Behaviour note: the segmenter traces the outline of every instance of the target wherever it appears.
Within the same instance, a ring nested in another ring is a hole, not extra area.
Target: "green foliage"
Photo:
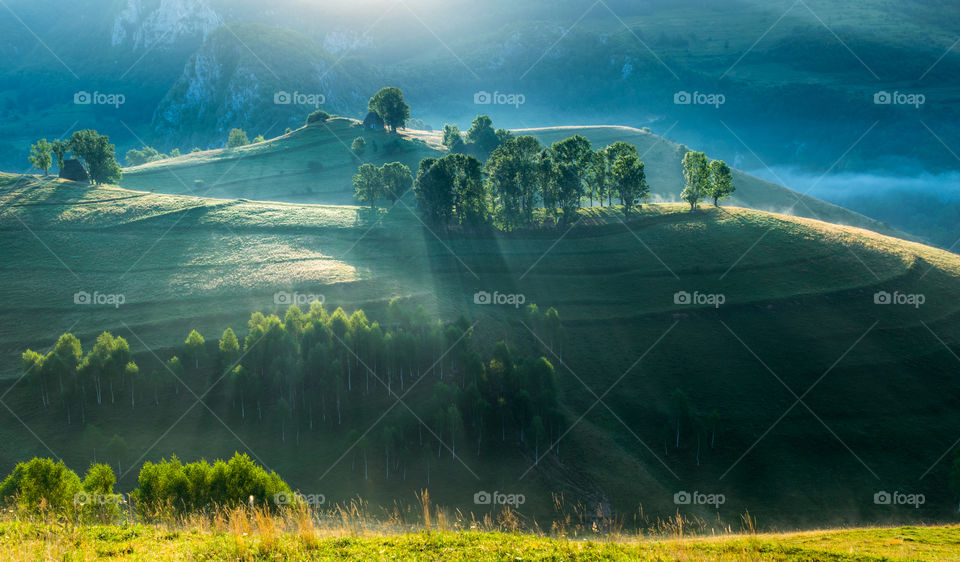
[[[265,138],[262,134],[258,134],[253,140],[252,142],[255,143],[260,143],[265,142]]]
[[[487,221],[488,215],[485,187],[482,178],[482,165],[475,157],[462,154],[449,154],[439,159],[425,159],[421,164],[415,188],[419,205],[430,221],[441,226],[447,226],[454,218],[457,224],[477,226]]]
[[[691,211],[695,209],[700,201],[706,197],[710,182],[710,171],[705,154],[702,152],[691,151],[685,153],[682,161],[685,186],[681,194],[681,198],[690,204]]]
[[[277,507],[278,494],[289,496],[292,490],[276,473],[268,472],[256,464],[246,455],[237,453],[228,462],[218,461],[211,465],[206,460],[185,464],[176,457],[155,463],[145,462],[139,473],[138,487],[131,495],[140,514],[149,520],[155,520],[158,516],[173,515],[210,510],[217,507],[232,507],[248,504],[251,495],[255,505],[263,507]]]
[[[380,169],[381,178],[385,195],[395,202],[413,187],[413,177],[410,169],[405,165],[399,162],[391,162],[383,165]]]
[[[245,131],[238,128],[233,128],[229,133],[228,140],[226,146],[229,149],[244,146],[249,144],[249,140]]]
[[[136,166],[167,158],[169,156],[162,154],[154,148],[149,146],[144,146],[141,150],[131,149],[126,152],[125,159],[128,166]]]
[[[356,137],[351,144],[350,149],[359,160],[362,160],[366,150],[366,140],[362,137]]]
[[[23,510],[32,514],[38,514],[45,509],[60,515],[69,515],[75,511],[75,498],[82,488],[79,477],[62,462],[44,458],[35,458],[29,461],[18,463],[8,477],[0,485],[0,499],[6,502],[14,502]]]
[[[219,352],[220,368],[223,369],[231,368],[240,356],[240,350],[238,338],[232,329],[228,327],[224,331],[219,341]]]
[[[735,191],[731,169],[723,160],[712,160],[709,165],[710,169],[710,182],[707,191],[707,196],[713,199],[715,206],[718,206],[720,200],[731,195]]]
[[[353,176],[353,184],[355,191],[355,196],[358,201],[368,203],[372,209],[375,206],[376,202],[383,194],[383,180],[381,172],[374,164],[362,164],[358,169],[358,173]]]
[[[536,202],[538,181],[538,159],[542,148],[538,140],[531,136],[521,136],[516,138],[507,140],[492,153],[485,166],[488,187],[499,226],[507,231],[532,222],[533,210]]]
[[[485,153],[489,153],[495,149],[499,143],[498,137],[492,125],[492,121],[490,117],[486,115],[477,115],[473,121],[470,128],[466,134],[466,141],[476,145]]]
[[[445,124],[443,129],[442,144],[448,148],[453,153],[463,152],[464,146],[465,145],[462,134],[458,126],[454,124]]]
[[[383,119],[385,126],[395,132],[400,128],[404,127],[407,119],[410,117],[410,108],[404,101],[402,92],[399,88],[393,87],[385,87],[376,93],[369,101],[367,110],[375,112]]]
[[[58,139],[51,144],[51,151],[56,160],[56,164],[59,170],[63,170],[64,163],[66,156],[70,151],[69,141],[65,141]]]
[[[619,195],[625,216],[629,216],[630,209],[639,201],[643,201],[649,194],[649,188],[646,182],[643,162],[640,162],[635,154],[627,153],[619,156],[610,170],[610,175]]]
[[[109,137],[88,129],[74,132],[69,142],[71,151],[83,161],[84,166],[91,181],[96,184],[111,183],[118,183],[122,178],[122,173],[120,167],[115,158],[115,146],[109,143]]]
[[[201,334],[195,330],[192,330],[189,334],[185,341],[184,354],[185,358],[195,364],[195,368],[199,368],[199,362],[205,355],[205,341]]]
[[[52,153],[53,145],[44,138],[39,140],[35,144],[31,146],[29,160],[32,166],[43,172],[44,176],[48,174],[49,169],[52,165]]]
[[[317,123],[323,123],[330,119],[331,115],[327,112],[323,110],[316,110],[308,115],[306,119],[306,124],[309,125]]]

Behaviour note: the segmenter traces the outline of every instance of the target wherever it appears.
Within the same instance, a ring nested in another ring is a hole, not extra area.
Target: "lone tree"
[[[53,146],[44,137],[31,146],[31,154],[29,158],[30,163],[37,169],[42,171],[43,175],[47,175],[52,163],[52,158],[51,153]]]
[[[355,197],[358,201],[369,203],[372,209],[375,205],[376,201],[380,198],[383,188],[383,179],[380,171],[374,164],[363,164],[358,168],[358,173],[353,176],[353,183],[355,190]]]
[[[71,151],[83,161],[85,169],[91,181],[96,184],[113,183],[119,182],[123,175],[115,157],[115,146],[109,143],[109,137],[101,135],[94,130],[87,130],[75,131],[69,142]]]
[[[707,194],[710,182],[710,172],[706,157],[703,152],[690,151],[683,156],[683,173],[686,184],[681,194],[681,198],[690,204],[692,212],[696,208],[699,202],[702,201]]]
[[[234,148],[247,145],[249,144],[249,140],[247,134],[243,129],[235,128],[230,131],[227,143],[225,148]]]
[[[731,169],[723,160],[712,160],[709,165],[710,169],[710,183],[708,191],[708,196],[712,198],[715,206],[719,206],[719,201],[724,198],[732,194],[735,190]]]
[[[379,91],[369,100],[368,109],[378,114],[384,122],[385,126],[395,133],[398,128],[404,128],[407,119],[410,117],[410,108],[404,101],[402,92],[399,88],[393,87],[384,87]]]

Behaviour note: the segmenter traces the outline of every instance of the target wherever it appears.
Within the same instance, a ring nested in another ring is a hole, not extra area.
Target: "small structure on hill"
[[[89,177],[86,171],[78,159],[69,159],[64,161],[64,165],[59,172],[59,176],[60,178],[72,181],[88,181]]]
[[[363,127],[366,128],[376,130],[382,130],[384,127],[384,122],[380,115],[373,111],[368,112],[368,113],[363,121]]]

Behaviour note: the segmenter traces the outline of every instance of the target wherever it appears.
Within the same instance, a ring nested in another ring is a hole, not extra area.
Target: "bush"
[[[331,118],[331,115],[325,111],[321,110],[317,110],[309,114],[306,121],[308,125],[315,123],[321,123],[325,122]]]
[[[6,502],[15,502],[17,506],[30,513],[37,514],[44,509],[60,514],[70,514],[74,512],[76,495],[81,492],[82,487],[79,477],[61,462],[43,458],[35,458],[27,462],[18,463],[11,474],[0,485],[0,497]]]
[[[249,144],[249,140],[245,131],[241,129],[235,128],[230,131],[227,143],[225,148],[234,148],[247,145]]]
[[[184,464],[176,457],[156,463],[146,462],[139,473],[138,488],[131,494],[141,515],[148,519],[154,519],[159,516],[176,515],[219,507],[232,507],[244,504],[253,496],[255,504],[266,507],[275,505],[276,494],[291,494],[290,488],[276,473],[268,472],[254,463],[248,456],[237,453],[229,462],[217,461],[212,465],[205,461]]]

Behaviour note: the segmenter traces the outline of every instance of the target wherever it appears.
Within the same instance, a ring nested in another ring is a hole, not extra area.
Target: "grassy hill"
[[[400,160],[415,172],[421,158],[445,154],[440,133],[414,130],[405,131],[400,136],[359,128],[354,120],[337,118],[325,123],[302,128],[266,142],[230,150],[211,150],[125,169],[122,186],[132,189],[154,190],[165,193],[325,204],[353,204],[352,177],[359,163],[348,147],[354,138],[361,135],[368,142],[365,160],[379,165]],[[681,158],[677,144],[664,137],[638,129],[616,126],[574,126],[514,130],[516,134],[534,134],[545,146],[576,134],[585,135],[596,148],[623,141],[637,146],[644,162],[653,202],[678,201],[683,184]],[[819,219],[823,221],[860,227],[895,236],[909,237],[888,225],[843,208],[755,177],[734,169],[734,180],[737,191],[730,204]]]
[[[462,453],[466,468],[446,458],[435,470],[429,488],[439,504],[470,507],[478,490],[525,493],[524,518],[551,512],[555,494],[620,514],[676,512],[673,495],[681,490],[726,494],[722,508],[690,507],[690,511],[723,525],[748,509],[764,525],[806,526],[912,520],[951,520],[957,500],[948,490],[949,450],[960,422],[960,385],[957,381],[959,256],[853,227],[735,207],[687,212],[682,204],[648,204],[624,226],[616,209],[584,209],[580,225],[570,230],[497,233],[451,233],[440,239],[401,204],[389,210],[188,197],[4,176],[0,180],[0,242],[5,258],[0,266],[0,364],[12,383],[24,348],[45,350],[61,332],[72,331],[89,347],[102,329],[128,338],[140,362],[150,363],[148,347],[163,358],[195,328],[212,340],[228,325],[242,335],[251,310],[283,312],[272,296],[282,290],[324,294],[328,308],[363,308],[376,317],[393,296],[421,305],[438,318],[476,320],[478,340],[491,343],[507,334],[524,335],[522,309],[473,303],[476,291],[524,294],[526,302],[558,308],[566,330],[561,359],[540,347],[557,368],[570,434],[532,470],[534,452],[518,444],[510,454]],[[93,424],[126,440],[122,463],[176,453],[186,458],[228,456],[236,449],[252,451],[297,487],[339,500],[359,495],[374,505],[387,505],[427,486],[423,466],[412,465],[404,480],[382,480],[382,459],[371,459],[371,480],[364,480],[350,458],[335,464],[352,443],[342,432],[305,432],[300,444],[278,442],[275,428],[226,418],[229,430],[185,396],[162,408],[138,408],[135,419],[120,403],[91,410]],[[56,454],[73,466],[84,466],[103,450],[90,445],[87,432],[47,413],[27,382],[4,398],[11,411],[0,412],[0,473],[27,456]],[[883,490],[926,494],[920,509],[873,504],[873,494]],[[74,305],[73,294],[80,291],[125,294],[123,306]],[[874,304],[877,291],[925,295],[922,307]],[[720,307],[676,304],[676,292],[724,295]],[[695,437],[695,424],[709,424],[714,446]],[[365,406],[372,414],[391,405],[387,397]]]
[[[154,190],[165,193],[309,203],[353,204],[352,176],[356,173],[359,162],[349,146],[356,137],[363,137],[367,143],[364,161],[381,165],[386,162],[401,161],[415,172],[421,158],[437,155],[438,144],[432,147],[409,136],[398,136],[362,128],[353,119],[335,118],[326,122],[304,127],[270,140],[234,149],[209,150],[125,169],[122,185],[132,189]]]

